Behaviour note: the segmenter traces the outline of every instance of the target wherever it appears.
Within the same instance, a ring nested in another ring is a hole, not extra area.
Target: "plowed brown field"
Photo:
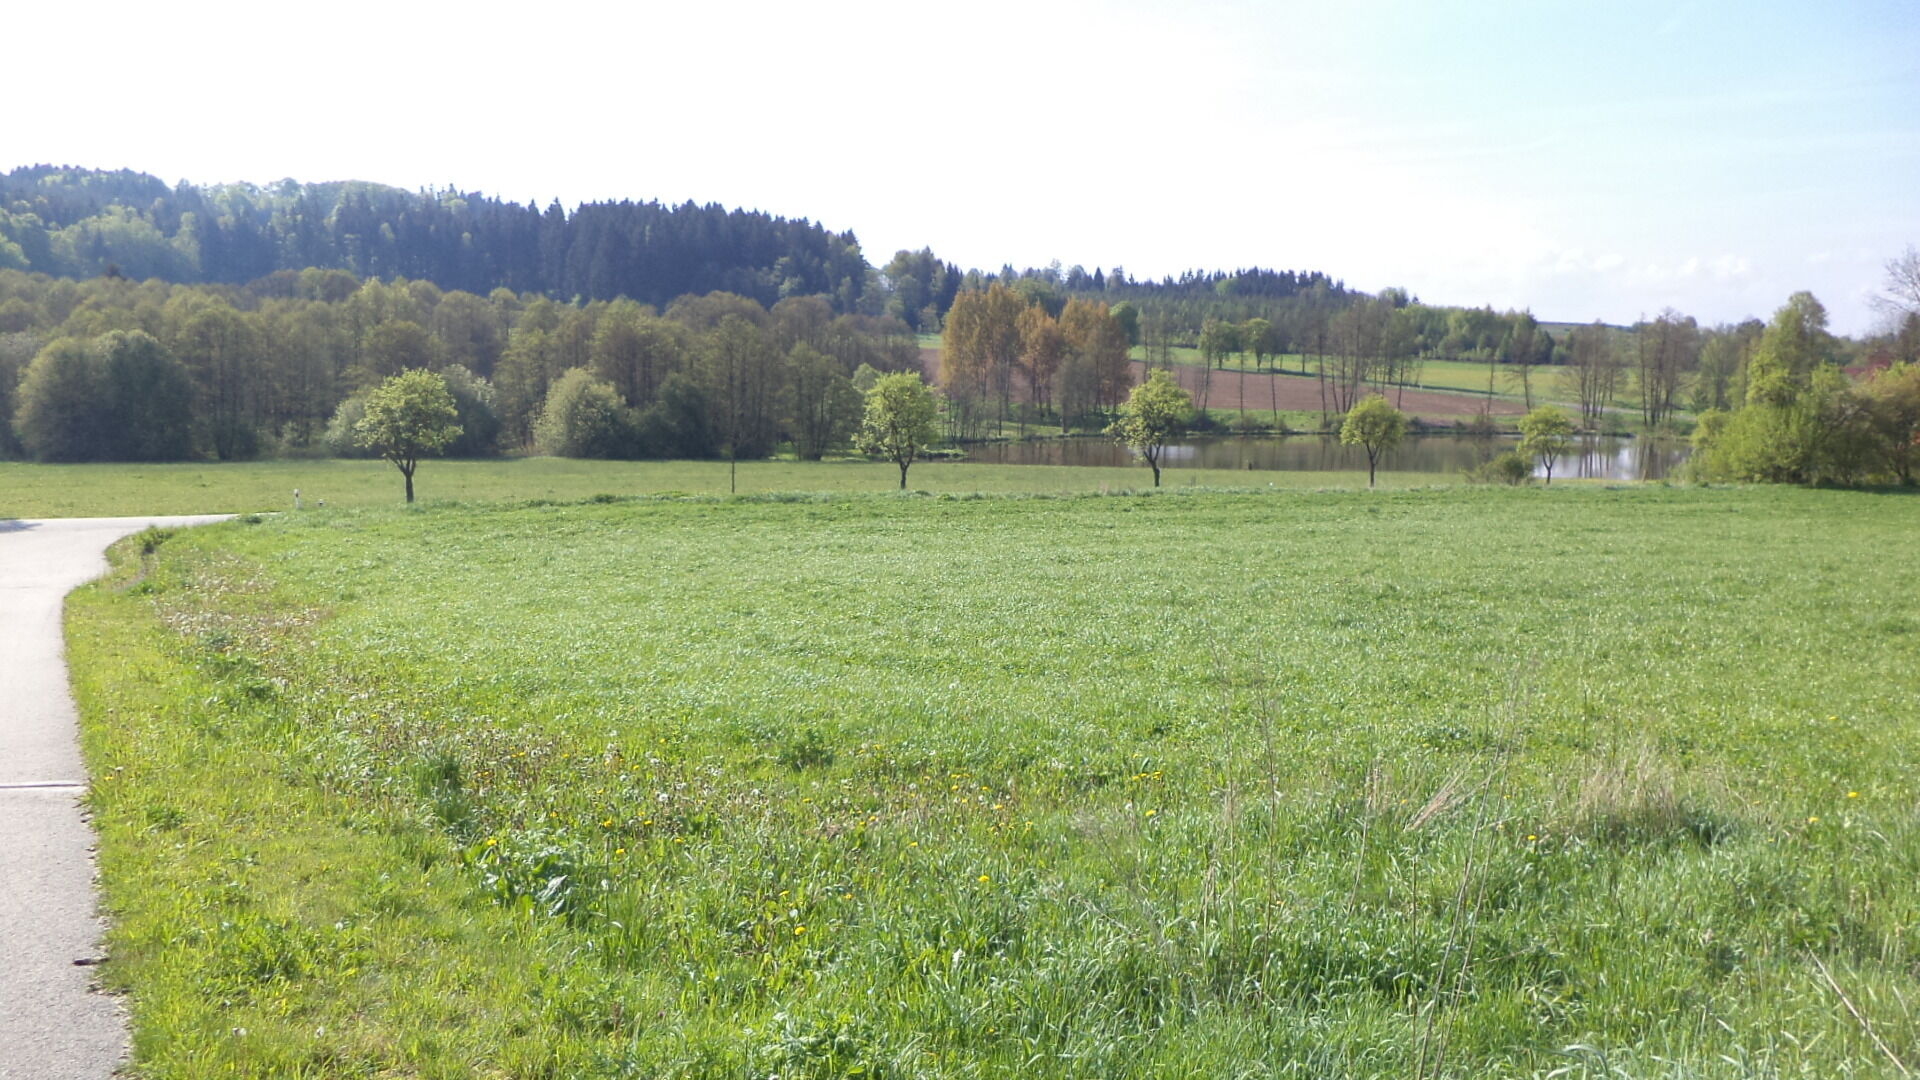
[[[1270,410],[1276,407],[1283,411],[1320,411],[1323,407],[1319,382],[1306,376],[1261,374],[1215,370],[1206,404],[1210,411],[1217,413],[1241,410],[1244,384],[1244,406],[1250,410]],[[1386,390],[1387,399],[1409,415],[1435,419],[1461,418],[1477,414],[1488,401],[1480,395],[1410,389],[1403,391],[1396,387]],[[1179,382],[1199,403],[1203,370],[1193,366],[1178,366],[1174,369]],[[940,353],[938,349],[921,349],[921,362],[927,380],[938,383]],[[1491,403],[1491,414],[1498,416],[1517,416],[1525,412],[1520,404],[1495,398]],[[1135,382],[1145,378],[1144,363],[1133,363]],[[1025,400],[1024,386],[1016,385],[1015,398]]]

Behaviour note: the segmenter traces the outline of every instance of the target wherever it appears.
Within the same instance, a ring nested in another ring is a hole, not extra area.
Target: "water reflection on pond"
[[[1299,435],[1286,437],[1196,437],[1167,449],[1164,468],[1188,468],[1323,471],[1365,470],[1365,455],[1359,448],[1340,445],[1334,436]],[[1590,436],[1576,439],[1573,449],[1556,463],[1554,476],[1622,480],[1657,480],[1673,475],[1688,457],[1689,445],[1681,440]],[[965,460],[985,463],[1087,466],[1126,466],[1135,462],[1127,450],[1108,438],[1087,437],[987,444],[969,447]],[[1514,439],[1479,440],[1452,435],[1412,437],[1382,459],[1382,470],[1457,473],[1517,445]]]

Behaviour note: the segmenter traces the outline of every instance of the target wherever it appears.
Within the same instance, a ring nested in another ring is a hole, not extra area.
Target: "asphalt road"
[[[64,656],[61,609],[67,592],[105,571],[104,551],[113,541],[151,525],[176,526],[222,521],[225,516],[0,520],[0,1080],[105,1080],[123,1060],[128,1042],[124,1015],[116,999],[93,991],[89,962],[99,958],[103,925],[96,911],[92,830],[80,805],[86,783]]]

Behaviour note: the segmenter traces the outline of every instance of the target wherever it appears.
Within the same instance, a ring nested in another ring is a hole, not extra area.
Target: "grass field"
[[[299,489],[306,508],[385,507],[402,502],[401,478],[393,467],[379,461],[324,460],[144,465],[48,465],[0,462],[0,519],[15,518],[284,511],[293,509],[293,491]],[[696,461],[623,462],[537,457],[533,458],[422,462],[416,481],[422,502],[529,500],[581,501],[592,497],[672,493],[709,495],[729,493],[726,462]],[[927,460],[911,466],[909,488],[936,493],[1092,493],[1152,486],[1148,469],[1009,466]],[[808,492],[886,492],[898,490],[899,473],[892,464],[850,460],[814,463],[759,461],[738,464],[739,493]],[[1164,485],[1305,488],[1365,487],[1366,473],[1168,469]],[[1442,474],[1381,472],[1382,486],[1423,486],[1458,482],[1458,478]]]
[[[324,511],[239,522],[123,546],[113,578],[74,595],[68,620],[113,932],[103,978],[132,994],[138,1069],[151,1077],[1880,1076],[1920,1063],[1920,820],[1920,564],[1908,557],[1920,499],[1833,491],[1554,488],[970,498],[865,495]]]

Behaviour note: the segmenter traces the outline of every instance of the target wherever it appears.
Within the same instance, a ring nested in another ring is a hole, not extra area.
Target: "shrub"
[[[1532,479],[1532,463],[1529,457],[1513,449],[1502,453],[1481,465],[1465,471],[1466,478],[1473,483],[1504,483],[1510,485],[1519,485]]]
[[[460,365],[452,365],[441,372],[454,403],[461,435],[446,447],[444,454],[453,457],[481,457],[497,455],[504,424],[498,410],[495,392],[490,382]]]
[[[636,451],[643,457],[705,459],[718,456],[719,438],[712,422],[710,403],[707,393],[693,377],[684,373],[674,373],[664,381],[657,399],[638,414],[635,423]]]
[[[339,404],[328,424],[324,438],[327,449],[335,456],[347,458],[370,458],[376,456],[375,451],[360,444],[357,438],[356,427],[365,414],[366,397],[367,391],[361,390],[350,395]]]
[[[535,443],[540,452],[556,456],[580,458],[618,458],[632,456],[634,440],[634,423],[631,413],[611,384],[595,378],[583,367],[568,371],[552,385],[534,428]]]
[[[1200,434],[1216,434],[1225,431],[1225,425],[1213,414],[1203,410],[1195,412],[1186,425],[1187,433]]]
[[[1770,394],[1751,393],[1748,406],[1732,413],[1703,416],[1694,440],[1703,462],[1698,471],[1703,478],[1776,483],[1854,483],[1876,473],[1888,471],[1883,438],[1875,424],[1873,406],[1867,395],[1852,386],[1843,373],[1829,365],[1814,371],[1802,385],[1778,378]]]
[[[1478,441],[1490,441],[1497,436],[1497,427],[1491,416],[1486,413],[1477,413],[1457,423],[1456,427],[1460,434]]]

